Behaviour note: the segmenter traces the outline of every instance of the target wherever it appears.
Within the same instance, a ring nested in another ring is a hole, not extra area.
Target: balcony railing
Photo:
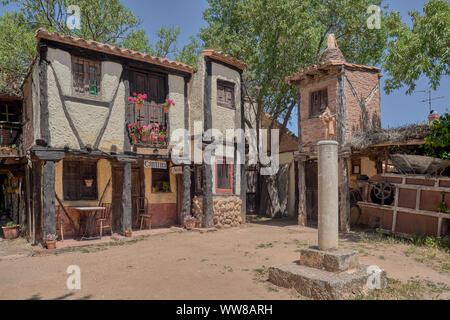
[[[0,156],[14,156],[19,155],[19,147],[22,130],[21,124],[17,123],[6,122],[0,121]]]
[[[139,127],[143,128],[140,134],[130,134],[133,145],[139,147],[156,148],[160,149],[167,148],[169,144],[169,115],[164,112],[162,105],[154,102],[148,102],[146,101],[140,110],[139,110],[133,102],[129,104],[134,121],[132,125],[138,124]]]

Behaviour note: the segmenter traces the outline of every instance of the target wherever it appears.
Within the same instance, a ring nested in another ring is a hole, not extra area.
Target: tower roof
[[[340,49],[338,48],[336,40],[334,34],[330,34],[328,37],[328,44],[327,48],[322,54],[319,60],[319,63],[325,63],[331,61],[331,60],[335,61],[339,61],[346,62],[345,58]]]

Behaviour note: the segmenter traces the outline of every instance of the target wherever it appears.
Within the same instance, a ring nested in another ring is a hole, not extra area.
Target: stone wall
[[[214,197],[214,222],[216,228],[226,228],[237,227],[242,223],[241,210],[241,206],[242,202],[240,198],[232,196],[230,197]],[[192,207],[193,215],[199,220],[200,226],[203,212],[203,196],[197,196],[193,198]]]

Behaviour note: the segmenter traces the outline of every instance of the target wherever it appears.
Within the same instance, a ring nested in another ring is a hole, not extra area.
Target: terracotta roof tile
[[[38,42],[41,39],[45,39],[76,46],[98,51],[103,53],[115,55],[131,59],[145,62],[179,71],[190,73],[194,73],[196,70],[194,67],[167,59],[153,56],[139,52],[102,43],[96,41],[83,39],[65,35],[61,35],[57,32],[50,33],[44,29],[38,29],[36,32],[36,38]]]
[[[309,74],[314,74],[321,70],[327,70],[334,66],[343,66],[352,69],[361,69],[378,72],[381,72],[381,69],[377,67],[371,66],[362,65],[350,63],[337,60],[330,60],[325,63],[320,63],[317,65],[312,65],[303,69],[298,72],[286,77],[285,80],[286,83],[291,84],[294,82],[302,80]]]
[[[213,59],[224,62],[237,68],[241,70],[243,70],[247,68],[247,64],[242,61],[238,60],[238,59],[231,56],[222,52],[210,49],[204,49],[202,53],[203,56],[207,56]]]

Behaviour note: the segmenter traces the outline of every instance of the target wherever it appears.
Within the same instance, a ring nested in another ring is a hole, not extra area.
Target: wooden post
[[[306,192],[305,167],[305,163],[303,160],[299,160],[301,161],[298,161],[298,193],[299,198],[298,201],[298,222],[299,226],[306,226],[307,224],[306,198]]]
[[[44,238],[48,235],[56,235],[56,226],[55,203],[55,161],[46,161],[44,165],[43,174],[43,214]]]
[[[131,200],[132,202],[131,187],[131,162],[124,162],[123,177],[123,182],[122,205],[122,231],[124,236],[126,230],[132,227],[132,205]]]
[[[340,157],[339,162],[339,168],[341,176],[340,175],[341,181],[340,186],[339,191],[340,189],[340,231],[348,232],[350,229],[350,198],[348,172],[348,162],[346,157]]]
[[[191,215],[191,170],[189,165],[184,165],[183,168],[183,190],[182,211],[182,218],[180,222],[180,223],[184,224],[184,218],[189,215]]]
[[[203,189],[204,194],[203,203],[203,210],[202,227],[207,228],[214,227],[214,208],[212,191],[213,187],[212,183],[213,179],[213,165],[205,163],[204,166]],[[211,97],[212,99],[212,65],[211,60],[205,57],[206,70],[205,77],[204,105],[204,130],[205,132],[212,128]],[[203,151],[205,148],[205,144],[203,144]]]

